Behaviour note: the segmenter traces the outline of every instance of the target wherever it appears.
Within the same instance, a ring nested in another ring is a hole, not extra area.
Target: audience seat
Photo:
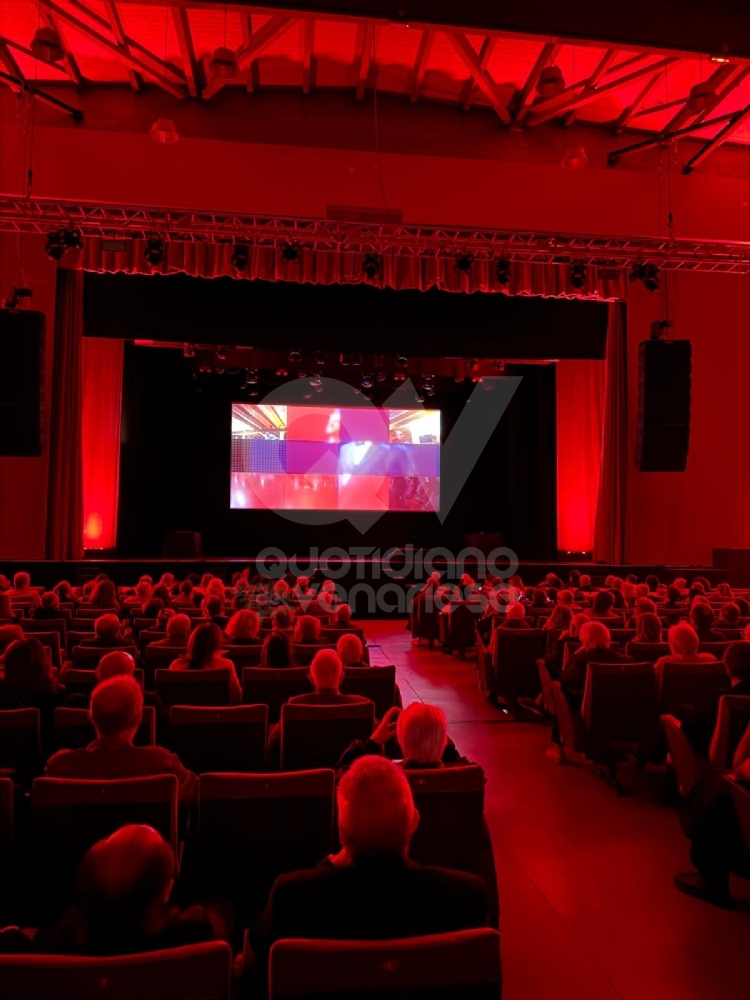
[[[98,683],[98,678],[95,670],[88,669],[68,668],[64,675],[65,696],[76,695],[84,695],[89,696]],[[140,687],[144,691],[145,678],[143,669],[135,668],[132,675]]]
[[[134,658],[137,656],[136,646],[129,646],[108,648],[97,646],[77,646],[72,649],[72,661],[75,667],[79,669],[96,669],[102,657],[107,653],[112,651],[116,648],[120,651],[128,653]]]
[[[170,709],[170,746],[185,766],[197,774],[226,771],[245,772],[261,772],[265,771],[268,728],[268,710],[266,705],[247,705],[224,707],[194,707],[177,705]]]
[[[451,601],[439,616],[440,632],[440,640],[443,646],[450,650],[457,650],[459,658],[463,659],[467,648],[471,647],[474,642],[474,632],[483,610],[483,602],[475,601]]]
[[[11,857],[11,852],[14,845],[14,787],[12,779],[8,777],[0,777],[0,873],[6,874],[6,867]]]
[[[329,706],[286,704],[281,707],[281,729],[280,758],[282,771],[296,771],[320,768],[335,768],[345,749],[355,740],[367,740],[374,729],[375,707],[373,702]]]
[[[229,693],[230,675],[229,668],[223,669],[191,670],[180,670],[158,669],[155,672],[154,690],[168,708],[177,705],[200,706],[227,706],[229,702]]]
[[[727,781],[730,788],[737,818],[741,832],[746,854],[746,859],[750,868],[750,789],[744,784],[727,777]],[[743,876],[748,877],[747,871]]]
[[[494,633],[495,649],[490,663],[484,658],[484,676],[482,686],[493,695],[514,704],[522,696],[535,697],[540,691],[536,660],[543,657],[546,649],[546,633],[542,630],[508,630],[497,628]]]
[[[62,617],[58,619],[35,620],[33,619],[24,619],[21,623],[24,633],[31,635],[35,633],[45,633],[56,632],[59,637],[59,648],[65,648],[67,641],[67,621]]]
[[[86,746],[97,737],[87,709],[79,708],[60,707],[55,709],[54,715],[53,732],[54,749],[78,749]],[[134,739],[134,744],[138,746],[154,746],[156,742],[156,709],[151,706],[143,706],[142,720]]]
[[[38,708],[0,710],[0,768],[12,770],[24,786],[42,771],[42,757],[40,727],[40,714]]]
[[[625,647],[625,652],[635,660],[655,664],[657,660],[664,656],[669,656],[671,651],[669,644],[665,643],[638,642],[634,640],[630,640]]]
[[[537,661],[537,666],[543,700],[543,706],[544,710],[550,717],[554,717],[555,711],[554,693],[552,687],[553,679],[545,662],[541,657]]]
[[[59,669],[62,665],[60,635],[58,631],[47,631],[39,630],[31,632],[24,628],[25,635],[38,641],[49,650],[49,655],[52,666]],[[41,622],[37,624],[46,624]]]
[[[309,670],[303,667],[275,669],[259,667],[245,667],[242,673],[243,703],[250,704],[264,704],[268,705],[270,725],[280,720],[281,708],[291,697],[301,694],[309,693],[313,690],[309,677]]]
[[[76,618],[82,620],[95,620],[99,617],[105,614],[113,614],[120,615],[120,606],[102,607],[90,607],[81,603],[76,611]]]
[[[320,635],[321,641],[335,644],[342,635],[352,634],[358,637],[364,644],[365,640],[364,627],[352,625],[342,629],[331,627],[321,627]]]
[[[375,714],[378,719],[382,718],[389,708],[400,703],[400,693],[396,684],[396,669],[395,665],[374,667],[345,667],[341,688],[342,693],[358,695],[369,699],[375,703]]]
[[[716,725],[709,751],[709,760],[712,765],[719,768],[731,768],[734,755],[750,721],[750,696],[726,694],[719,699],[718,713]]]
[[[148,644],[142,651],[142,658],[148,690],[153,690],[155,679],[155,673],[157,669],[167,669],[173,661],[186,652],[187,647],[165,647]]]
[[[500,1000],[502,985],[502,973],[499,932],[488,927],[425,937],[383,941],[335,941],[290,939],[278,941],[272,946],[269,962],[269,1000],[311,1000],[312,996],[350,1000],[380,1000],[385,997],[442,1000]]]
[[[89,637],[95,630],[95,626],[96,616],[82,616],[80,612],[77,612],[75,617],[71,620],[70,627],[71,631],[84,633]]]
[[[660,667],[657,682],[657,699],[659,715],[676,713],[683,706],[688,706],[697,711],[702,709],[715,702],[717,693],[730,687],[724,664],[719,661],[693,664],[667,660]]]
[[[671,762],[676,777],[678,793],[685,800],[699,776],[706,768],[706,762],[699,759],[690,741],[683,731],[680,720],[669,714],[661,715],[661,720],[668,743]]]
[[[293,656],[294,661],[297,666],[309,666],[316,653],[323,649],[336,649],[336,642],[320,643],[295,643],[292,644]]]
[[[316,770],[298,773],[257,775],[224,773],[204,774],[199,777],[198,806],[198,851],[204,890],[231,898],[245,919],[257,914],[266,903],[271,886],[279,874],[313,867],[333,849],[335,775],[333,770]]]
[[[581,712],[585,735],[585,752],[587,757],[596,763],[605,763],[611,768],[615,767],[621,747],[641,747],[651,736],[657,721],[655,678],[652,664],[647,662],[611,664],[590,663],[587,668]]]
[[[227,645],[222,650],[222,655],[234,663],[237,673],[241,674],[242,670],[247,667],[251,667],[260,665],[262,656],[262,642],[257,644],[237,645]]]
[[[21,997],[25,1000],[48,1000],[54,996],[74,998],[78,1000],[131,1000],[136,997],[140,1000],[230,1000],[232,960],[230,946],[224,942],[212,941],[178,948],[133,955],[106,957],[80,957],[37,955],[0,955],[0,984],[7,999]]]
[[[722,660],[725,651],[731,643],[729,641],[725,642],[703,642],[699,643],[699,653],[712,653],[718,660]]]

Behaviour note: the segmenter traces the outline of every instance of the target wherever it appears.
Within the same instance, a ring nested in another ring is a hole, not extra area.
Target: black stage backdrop
[[[231,402],[247,400],[235,376],[213,374],[194,379],[192,364],[178,349],[125,345],[118,543],[118,557],[159,556],[165,532],[176,530],[201,532],[204,556],[252,556],[268,545],[279,546],[286,554],[307,554],[312,547],[363,545],[386,547],[411,543],[417,547],[443,545],[455,551],[463,547],[465,533],[502,531],[507,544],[523,559],[550,559],[556,556],[556,486],[555,365],[508,365],[506,374],[523,374],[522,382],[443,525],[435,514],[387,513],[363,536],[347,521],[325,526],[298,525],[269,511],[242,511],[229,509],[231,425]],[[471,385],[463,385],[432,396],[428,405],[441,410],[444,440],[460,414]]]

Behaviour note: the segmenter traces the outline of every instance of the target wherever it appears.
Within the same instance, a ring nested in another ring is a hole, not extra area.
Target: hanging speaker
[[[689,448],[691,393],[691,342],[687,340],[649,340],[639,344],[639,390],[638,427],[636,449],[636,467],[645,472],[684,472],[687,464]]]
[[[45,317],[40,311],[0,309],[0,456],[16,456],[33,457],[42,455],[43,399],[43,364]]]

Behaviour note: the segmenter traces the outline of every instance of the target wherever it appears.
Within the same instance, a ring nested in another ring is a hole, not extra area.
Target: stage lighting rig
[[[507,286],[511,280],[511,260],[502,257],[495,260],[495,274],[497,282],[503,286]]]
[[[373,380],[371,376],[366,375],[362,377],[361,384],[361,388],[364,390],[369,390],[373,388]]]
[[[535,88],[540,97],[546,99],[558,96],[564,92],[565,88],[565,81],[561,70],[557,65],[553,64],[544,68],[539,75]]]
[[[225,80],[235,79],[239,74],[240,70],[235,53],[232,49],[225,46],[220,46],[215,49],[209,62],[209,69],[212,77]]]
[[[62,259],[67,249],[65,242],[64,235],[65,231],[63,229],[48,233],[45,243],[44,252],[52,261],[58,261]]]
[[[72,227],[61,231],[66,250],[69,249],[80,251],[84,249],[84,240],[83,235],[80,229],[76,227]]]
[[[309,379],[309,383],[314,389],[322,388],[323,383],[321,377],[316,375]]]
[[[633,265],[628,280],[633,281],[641,280],[646,290],[653,292],[659,290],[660,286],[659,271],[658,267],[652,263],[637,263]]]
[[[454,269],[458,273],[470,273],[474,262],[474,253],[460,253],[456,255]]]
[[[249,247],[244,244],[236,244],[233,249],[230,260],[231,265],[234,270],[239,273],[246,271],[249,265]]]
[[[379,255],[375,253],[368,253],[363,256],[362,271],[366,278],[370,280],[374,280],[380,275],[382,266],[381,259]]]
[[[572,263],[570,270],[570,282],[573,287],[577,289],[581,289],[585,287],[587,279],[586,274],[587,269],[584,261],[577,260]]]
[[[164,256],[164,243],[159,237],[148,239],[143,255],[146,262],[152,267],[158,267],[163,262]]]
[[[287,243],[282,246],[281,253],[282,258],[285,262],[292,263],[299,263],[301,258],[300,257],[299,249],[293,244]]]

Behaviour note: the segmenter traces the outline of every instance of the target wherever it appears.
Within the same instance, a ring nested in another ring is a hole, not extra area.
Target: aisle
[[[750,883],[733,880],[733,893],[743,901],[741,912],[726,913],[679,894],[672,884],[673,873],[689,869],[687,841],[682,837],[677,814],[659,802],[660,777],[626,770],[622,780],[635,794],[619,799],[608,786],[580,768],[555,766],[544,757],[549,735],[545,726],[504,721],[477,689],[474,663],[412,646],[403,622],[368,622],[366,632],[398,665],[398,678],[405,704],[418,699],[442,706],[449,720],[449,732],[462,752],[483,766],[487,774],[487,814],[496,854],[500,899],[506,1000],[745,1000],[750,994],[750,963],[746,954],[750,937]]]

